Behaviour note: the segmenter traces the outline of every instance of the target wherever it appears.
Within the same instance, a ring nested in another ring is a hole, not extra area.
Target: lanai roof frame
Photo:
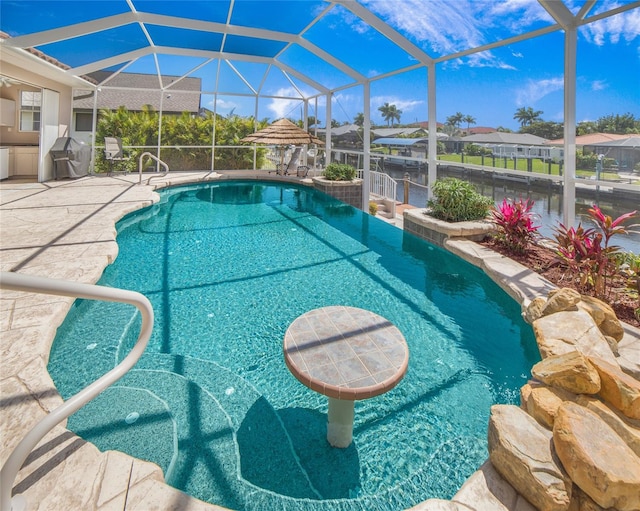
[[[300,15],[303,2],[282,2],[299,15],[291,18],[291,24],[301,28],[294,30],[281,24],[273,27],[257,27],[247,7],[251,2],[232,0],[209,3],[210,10],[222,6],[217,13],[209,12],[208,19],[198,19],[191,13],[184,13],[193,2],[181,2],[182,10],[178,16],[174,11],[174,2],[154,3],[171,7],[162,14],[153,3],[140,0],[115,0],[107,3],[113,7],[107,16],[91,18],[67,25],[54,26],[35,32],[27,32],[3,41],[3,47],[21,50],[55,48],[58,43],[81,37],[90,38],[99,33],[105,34],[127,26],[129,30],[140,29],[139,47],[132,46],[125,51],[89,62],[79,62],[63,73],[78,76],[107,67],[124,65],[118,72],[144,56],[153,56],[159,77],[158,54],[198,56],[209,62],[226,62],[233,68],[233,62],[255,62],[277,67],[290,81],[306,108],[311,100],[324,96],[327,100],[327,151],[331,150],[330,124],[331,96],[342,90],[357,86],[363,86],[365,126],[364,148],[367,152],[370,144],[370,86],[373,81],[423,67],[427,69],[428,82],[429,154],[429,179],[435,179],[436,171],[436,65],[558,31],[564,31],[565,88],[565,153],[567,157],[565,180],[565,222],[571,224],[575,215],[575,94],[576,31],[579,27],[640,6],[640,2],[633,2],[587,17],[597,4],[597,0],[586,0],[575,15],[561,2],[554,0],[538,0],[538,4],[553,20],[548,24],[504,39],[439,55],[431,55],[374,13],[370,2],[351,0],[310,0],[306,5],[314,4],[319,10],[303,19]],[[304,36],[337,9],[344,9],[404,51],[413,61],[401,67],[369,76],[347,64],[337,56]],[[337,85],[326,84],[284,62],[283,57],[292,47],[299,47],[331,66],[351,81]],[[222,35],[218,51],[193,47],[161,44],[162,33],[154,27]],[[238,52],[243,43],[251,40],[277,42],[271,54],[263,55]],[[297,79],[316,90],[305,98],[304,93],[290,77]],[[261,89],[249,86],[250,90],[260,97]],[[3,8],[16,2],[4,1]],[[40,8],[48,2],[37,2]],[[368,158],[364,158],[368,172]],[[216,89],[213,94],[224,94]],[[234,23],[238,19],[247,23]]]

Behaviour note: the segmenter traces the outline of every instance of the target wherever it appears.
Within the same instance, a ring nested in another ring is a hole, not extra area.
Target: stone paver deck
[[[198,181],[234,177],[298,181],[258,171],[244,171],[222,176],[210,173],[172,173],[147,185],[137,185],[138,176],[92,177],[39,184],[7,181],[0,183],[0,270],[96,284],[107,265],[117,257],[115,222],[126,214],[158,201],[155,188]],[[196,500],[165,484],[161,470],[155,465],[115,451],[102,452],[67,430],[61,423],[32,452],[15,481],[14,492],[26,495],[27,509],[140,510],[219,510],[223,508]],[[54,296],[3,291],[0,297],[0,464],[4,462],[25,433],[47,413],[63,402],[46,370],[51,343],[73,300]],[[526,511],[532,509],[487,463],[467,481],[446,509],[507,511]],[[514,266],[505,258],[489,263],[485,253],[478,255],[473,245],[456,245],[450,249],[467,259],[480,258],[487,271],[520,302],[546,291],[548,283],[540,282],[529,272]],[[640,335],[631,329],[622,344],[632,360],[640,354]],[[424,510],[445,509],[442,501],[429,500],[414,508]]]

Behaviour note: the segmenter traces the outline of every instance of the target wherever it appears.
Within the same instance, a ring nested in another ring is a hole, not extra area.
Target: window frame
[[[42,90],[37,91],[20,89],[19,94],[19,132],[29,132],[31,133],[40,131],[41,123],[42,97]],[[27,94],[33,95],[30,101],[24,96]]]
[[[93,113],[84,111],[75,111],[74,114],[74,131],[84,133],[93,131]],[[88,121],[88,129],[84,129],[86,125]]]

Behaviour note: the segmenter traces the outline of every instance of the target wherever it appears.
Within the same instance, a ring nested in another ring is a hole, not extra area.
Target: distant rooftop
[[[469,135],[461,138],[462,142],[482,143],[491,144],[502,144],[525,145],[542,145],[548,140],[531,134],[524,134],[505,132],[499,132],[495,131],[490,133]]]
[[[177,76],[166,75],[162,77],[165,87],[170,87],[163,92],[160,91],[160,84],[158,75],[134,73],[120,73],[116,74],[98,70],[90,75],[97,83],[104,83],[98,90],[97,101],[98,109],[116,109],[122,105],[131,111],[141,111],[144,105],[151,105],[156,111],[160,111],[160,102],[162,94],[162,108],[165,113],[180,113],[184,112],[197,113],[200,107],[200,98],[201,78],[187,77],[181,79]],[[93,93],[87,95],[87,91],[76,91],[74,99],[74,108],[92,110],[94,105]],[[170,84],[179,81],[181,92],[171,91]],[[183,93],[183,91],[192,91],[196,94]]]
[[[621,139],[629,138],[630,135],[620,134],[598,133],[593,133],[584,135],[576,136],[575,142],[577,146],[593,145],[605,142],[608,142]],[[553,145],[562,146],[564,143],[564,139],[558,139],[554,140],[550,140],[545,143],[548,145]]]

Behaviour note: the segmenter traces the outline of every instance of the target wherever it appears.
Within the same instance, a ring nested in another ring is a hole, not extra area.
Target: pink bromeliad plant
[[[579,286],[584,293],[592,289],[595,296],[603,298],[607,296],[609,279],[617,272],[615,254],[621,251],[620,247],[609,244],[613,235],[628,234],[628,230],[623,224],[628,220],[637,216],[637,211],[626,213],[613,220],[611,216],[604,214],[596,204],[587,211],[598,228],[583,228],[580,223],[577,228],[567,227],[561,223],[555,230],[555,238],[558,244],[558,253],[578,279]]]
[[[536,238],[539,226],[534,226],[534,222],[535,214],[531,212],[535,201],[528,199],[510,200],[505,198],[499,206],[492,208],[492,216],[494,221],[498,227],[498,231],[497,239],[509,249],[515,253],[521,254],[526,252],[528,245]]]

